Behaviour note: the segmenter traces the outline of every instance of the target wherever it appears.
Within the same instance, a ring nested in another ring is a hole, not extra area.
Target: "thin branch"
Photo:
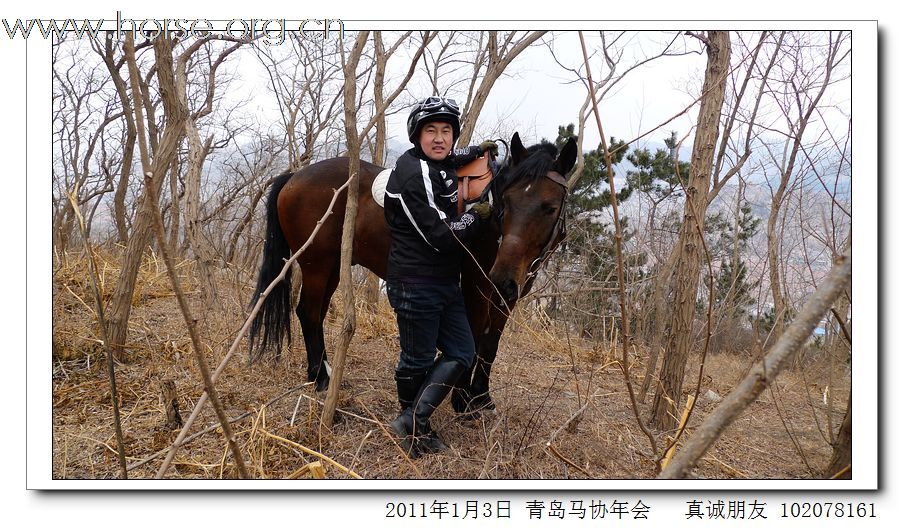
[[[153,223],[158,242],[176,298],[178,302],[191,338],[195,359],[203,379],[206,393],[210,396],[210,400],[222,427],[224,436],[236,462],[240,476],[245,479],[250,478],[234,436],[211,377],[209,367],[203,352],[196,326],[197,321],[192,317],[180,283],[176,273],[174,264],[166,237],[156,194],[150,193],[148,197],[153,217]],[[154,176],[150,173],[146,173],[145,178],[146,185],[150,188]]]
[[[589,64],[589,60],[582,32],[578,32],[579,36],[587,74],[588,85],[593,109],[599,131],[608,171],[608,177],[615,235],[615,245],[621,319],[623,355],[621,369],[628,391],[633,411],[638,424],[649,440],[654,455],[658,453],[656,441],[652,434],[642,421],[628,370],[629,349],[631,338],[626,301],[624,266],[624,261],[622,253],[623,235],[617,204],[617,194],[615,189],[612,158],[602,126]]]
[[[332,209],[340,193],[349,186],[350,180],[347,180],[341,187],[335,190],[331,201],[306,242],[286,262],[279,274],[261,294],[256,303],[233,342],[225,357],[212,375],[212,382],[217,378],[237,350],[240,343],[250,327],[251,323],[260,310],[266,298],[270,293],[285,277],[292,264],[310,245],[329,215],[333,214]],[[176,452],[184,441],[188,430],[196,419],[208,397],[206,390],[199,399],[177,438],[170,448],[166,458],[158,472],[156,478],[162,478],[169,467]]]
[[[559,459],[571,467],[579,471],[591,479],[595,479],[596,478],[587,471],[563,455],[553,446],[551,442],[547,442],[545,447],[548,452],[552,455]]]
[[[296,448],[305,453],[323,460],[344,472],[350,476],[357,479],[362,479],[362,477],[353,471],[321,453],[311,449],[305,446],[269,432],[263,429],[258,429],[258,432],[273,439],[295,448]]]
[[[847,328],[844,321],[835,308],[833,307],[831,310],[832,314],[834,315],[845,338],[849,345],[852,346],[852,341],[850,333]]]
[[[119,397],[117,389],[114,367],[114,353],[110,343],[108,328],[104,312],[102,298],[98,285],[97,269],[93,253],[88,236],[84,219],[79,209],[76,198],[77,189],[70,193],[68,197],[79,225],[88,260],[89,271],[97,318],[103,339],[103,344],[106,351],[108,375],[110,382],[111,397],[114,417],[114,426],[117,443],[117,454],[120,466],[122,479],[128,479],[125,457],[125,453],[119,406]]]

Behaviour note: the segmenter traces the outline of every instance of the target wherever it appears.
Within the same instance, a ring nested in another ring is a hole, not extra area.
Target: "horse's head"
[[[495,262],[489,274],[490,279],[509,307],[523,294],[526,285],[537,271],[542,263],[564,237],[564,207],[568,189],[564,176],[573,168],[577,155],[577,147],[574,139],[569,139],[558,154],[554,144],[542,143],[526,149],[522,144],[519,136],[516,132],[511,141],[511,160],[501,174],[501,232],[502,236]]]

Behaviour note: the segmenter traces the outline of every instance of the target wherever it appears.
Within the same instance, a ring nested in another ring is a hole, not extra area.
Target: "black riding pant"
[[[454,360],[466,367],[470,367],[475,357],[475,346],[467,318],[462,291],[458,283],[411,283],[391,279],[387,284],[388,299],[397,316],[400,343],[399,370],[426,371],[433,365],[438,349],[448,359]]]

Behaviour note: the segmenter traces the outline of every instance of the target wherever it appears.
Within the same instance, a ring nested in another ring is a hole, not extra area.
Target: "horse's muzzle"
[[[502,308],[507,307],[511,309],[520,297],[521,293],[521,285],[515,279],[508,275],[497,277],[491,274],[490,279],[493,284],[497,299],[501,298],[501,302],[497,304]]]
[[[512,302],[518,299],[520,294],[520,290],[518,285],[513,279],[508,279],[499,284],[495,285],[505,301]]]

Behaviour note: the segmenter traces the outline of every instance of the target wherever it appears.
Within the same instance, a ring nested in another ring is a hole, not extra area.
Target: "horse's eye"
[[[541,205],[541,209],[544,215],[551,215],[555,213],[558,209],[556,205],[548,203],[544,203]]]

